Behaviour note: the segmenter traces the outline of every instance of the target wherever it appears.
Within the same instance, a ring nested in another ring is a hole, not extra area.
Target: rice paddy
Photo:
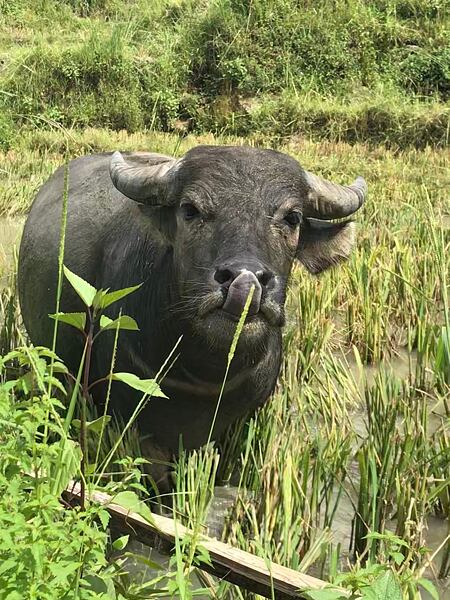
[[[367,179],[370,193],[367,203],[357,216],[358,228],[357,246],[349,262],[316,279],[297,266],[293,273],[288,300],[288,321],[284,334],[284,360],[276,391],[266,406],[245,423],[237,423],[225,438],[207,448],[181,457],[174,471],[174,514],[197,531],[203,531],[222,492],[217,486],[231,486],[223,526],[215,527],[225,541],[268,559],[334,582],[356,586],[362,571],[375,564],[389,564],[399,577],[405,597],[417,598],[422,576],[440,586],[442,599],[450,576],[450,314],[449,301],[450,231],[450,201],[446,191],[449,169],[448,155],[444,149],[394,150],[366,145],[292,139],[278,148],[296,157],[308,169],[344,184],[361,174]],[[257,143],[252,139],[146,133],[129,134],[93,129],[84,131],[55,129],[23,132],[15,148],[0,154],[0,213],[21,220],[39,185],[68,156],[113,149],[143,149],[179,155],[198,143]],[[5,277],[14,270],[11,227],[5,227],[2,242],[2,304],[4,323],[1,340],[3,353],[23,338],[15,296]],[[251,598],[255,597],[222,581],[203,593],[212,598]],[[132,435],[121,451],[125,454],[140,452]],[[187,551],[186,564],[191,568],[195,557]]]

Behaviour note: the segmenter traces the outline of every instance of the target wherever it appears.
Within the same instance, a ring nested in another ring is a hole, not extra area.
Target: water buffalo
[[[295,258],[311,273],[318,273],[348,257],[354,242],[354,222],[329,222],[350,216],[363,205],[367,186],[360,176],[349,186],[336,185],[304,170],[295,159],[277,151],[247,147],[198,146],[179,159],[153,153],[103,154],[82,157],[70,162],[65,264],[73,271],[98,288],[118,289],[144,282],[138,291],[112,306],[109,317],[117,316],[119,310],[137,320],[140,332],[121,332],[115,370],[131,372],[145,378],[154,376],[180,337],[176,360],[161,385],[169,399],[152,398],[138,419],[141,434],[162,447],[177,451],[181,434],[184,448],[198,447],[207,441],[223,377],[230,344],[250,287],[254,285],[254,293],[218,413],[213,438],[238,418],[262,405],[274,389],[281,361],[281,339],[287,283]],[[47,314],[55,312],[55,302],[65,168],[60,168],[38,192],[25,226],[19,256],[19,293],[24,322],[33,344],[52,344],[53,324]],[[57,351],[73,371],[78,367],[80,344],[72,328],[60,325]],[[111,408],[127,420],[141,395],[117,381],[112,388]],[[105,376],[109,371],[114,333],[101,335],[94,353],[92,379]],[[63,290],[61,310],[75,313],[83,308],[67,283]]]

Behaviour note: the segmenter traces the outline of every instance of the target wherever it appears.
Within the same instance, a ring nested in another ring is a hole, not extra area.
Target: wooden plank
[[[310,589],[321,589],[330,584],[321,580],[268,561],[214,539],[201,535],[199,541],[202,546],[208,550],[214,568],[202,564],[200,568],[218,577],[236,584],[244,588],[269,598],[273,597],[272,589],[277,599],[304,598],[303,591]],[[121,506],[114,504],[112,497],[105,493],[97,491],[89,494],[89,498],[105,506],[115,520],[115,524],[120,529],[129,533],[138,540],[147,544],[155,539],[168,541],[172,546],[177,535],[180,539],[187,534],[193,534],[190,530],[170,518],[159,515],[153,514],[154,524],[150,523],[138,514],[129,511]],[[81,492],[80,483],[72,483],[67,489],[64,495],[69,502],[79,501]],[[349,595],[346,590],[340,590],[345,596]]]

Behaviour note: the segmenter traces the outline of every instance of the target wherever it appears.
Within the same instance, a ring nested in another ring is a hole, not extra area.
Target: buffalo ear
[[[298,246],[296,256],[309,272],[316,274],[348,258],[355,242],[355,226],[354,222],[331,223],[313,219],[304,219],[301,226]]]

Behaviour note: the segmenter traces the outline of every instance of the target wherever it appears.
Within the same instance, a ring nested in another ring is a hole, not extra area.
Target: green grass
[[[42,119],[54,120],[66,127],[106,127],[131,132],[143,129],[236,135],[248,135],[263,131],[265,136],[280,140],[292,134],[336,141],[384,143],[393,147],[445,145],[448,141],[450,73],[449,20],[443,1],[394,0],[305,2],[300,6],[293,0],[255,1],[231,0],[161,0],[157,2],[81,1],[66,2],[17,0],[3,3],[0,57],[4,63],[0,75],[0,101],[3,111],[0,121],[0,145],[7,149],[13,142],[17,125],[42,126]]]

